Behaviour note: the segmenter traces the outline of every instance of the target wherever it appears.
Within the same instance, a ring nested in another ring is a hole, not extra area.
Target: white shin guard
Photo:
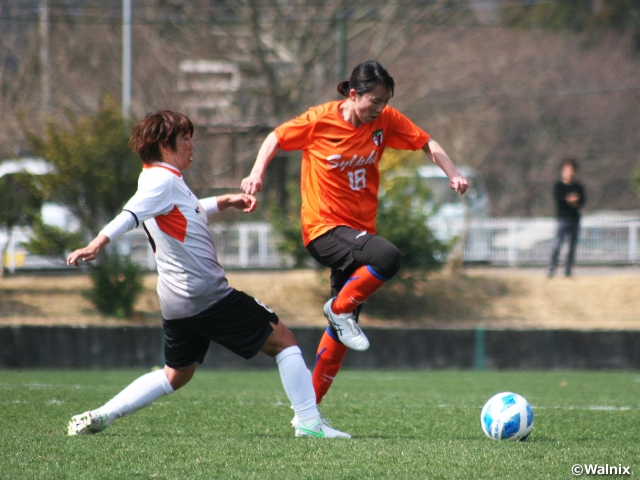
[[[317,408],[311,373],[306,366],[299,347],[293,346],[287,348],[281,352],[275,357],[279,370],[282,383],[285,391],[299,420],[304,422],[318,418],[320,414]]]

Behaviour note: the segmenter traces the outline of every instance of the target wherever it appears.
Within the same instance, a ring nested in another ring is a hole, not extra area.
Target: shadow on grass
[[[5,298],[0,300],[0,317],[28,316],[35,317],[44,317],[47,315],[39,308],[20,301]]]

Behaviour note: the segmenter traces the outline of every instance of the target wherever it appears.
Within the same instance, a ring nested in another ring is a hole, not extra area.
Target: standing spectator
[[[565,267],[565,277],[571,277],[576,247],[578,240],[580,224],[580,210],[585,202],[585,198],[583,186],[575,178],[578,166],[576,160],[572,158],[567,158],[562,161],[561,178],[554,186],[554,197],[557,213],[557,231],[554,241],[552,253],[548,268],[548,276],[553,277],[558,263],[560,251],[565,238],[568,237],[568,249]]]

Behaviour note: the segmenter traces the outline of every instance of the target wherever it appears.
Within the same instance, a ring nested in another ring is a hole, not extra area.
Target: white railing
[[[485,262],[498,265],[543,265],[548,263],[556,230],[556,220],[551,218],[522,219],[518,218],[488,219],[469,220],[464,247],[464,260],[468,262]],[[576,264],[637,264],[640,257],[638,241],[638,232],[640,228],[640,218],[616,219],[599,217],[586,218],[581,223],[581,227],[576,255]],[[429,224],[440,239],[463,238],[464,223],[461,221],[441,222]],[[567,246],[565,241],[560,257],[561,261],[565,258]]]
[[[532,219],[512,218],[495,219],[487,218],[469,220],[465,236],[461,235],[465,224],[461,221],[431,222],[430,226],[439,238],[446,240],[466,238],[463,261],[513,266],[524,265],[545,265],[549,260],[557,222],[551,218],[536,218]],[[640,226],[640,218],[587,217],[583,219],[576,256],[576,264],[640,264],[640,245],[638,241]],[[265,222],[254,223],[212,224],[212,230],[219,261],[226,268],[279,268],[287,265],[278,253],[276,235],[269,224]],[[30,255],[20,244],[28,239],[29,230],[14,229],[3,263],[9,271],[60,268],[64,268],[64,260]],[[130,256],[135,263],[148,270],[155,270],[155,259],[144,232],[136,228],[113,243],[119,253]],[[0,250],[7,242],[6,232],[0,231]],[[566,243],[561,254],[561,261],[566,257]]]
[[[226,268],[279,268],[283,266],[282,262],[276,247],[276,240],[269,223],[263,222],[253,222],[251,223],[221,224],[212,224],[211,229],[219,262]],[[155,259],[146,236],[140,228],[129,232],[114,242],[119,254],[130,256],[133,262],[145,269],[152,270],[156,269]]]
[[[276,246],[276,239],[270,225],[265,222],[255,222],[251,223],[225,224],[213,224],[211,228],[219,261],[226,268],[279,268],[287,265],[287,261],[282,261]],[[64,260],[60,259],[29,254],[22,244],[29,239],[30,229],[15,228],[8,240],[6,231],[0,230],[0,251],[9,243],[4,260],[4,266],[11,272],[23,270],[52,269],[65,268]],[[143,229],[139,228],[128,232],[108,247],[115,249],[119,254],[129,256],[133,262],[146,270],[155,270],[156,266],[154,255]]]

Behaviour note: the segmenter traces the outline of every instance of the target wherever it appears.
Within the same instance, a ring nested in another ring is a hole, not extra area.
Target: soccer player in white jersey
[[[130,146],[142,158],[143,170],[139,178],[137,191],[124,208],[87,246],[71,253],[66,260],[68,264],[77,266],[79,261],[95,260],[100,250],[113,239],[138,226],[143,226],[155,253],[159,277],[157,289],[162,310],[165,341],[165,368],[141,376],[101,407],[72,417],[68,427],[68,435],[94,434],[104,430],[118,418],[126,416],[177,390],[190,381],[197,367],[204,359],[211,341],[218,343],[246,359],[252,358],[260,351],[276,359],[284,389],[300,422],[294,435],[321,438],[351,438],[348,434],[332,428],[322,418],[317,408],[311,377],[293,335],[270,309],[255,299],[228,286],[223,269],[218,262],[212,237],[208,227],[208,216],[230,207],[250,212],[256,208],[256,199],[252,195],[232,194],[198,200],[185,183],[182,174],[191,164],[194,145],[192,139],[194,128],[189,118],[182,114],[169,111],[159,111],[148,115],[131,130]]]

